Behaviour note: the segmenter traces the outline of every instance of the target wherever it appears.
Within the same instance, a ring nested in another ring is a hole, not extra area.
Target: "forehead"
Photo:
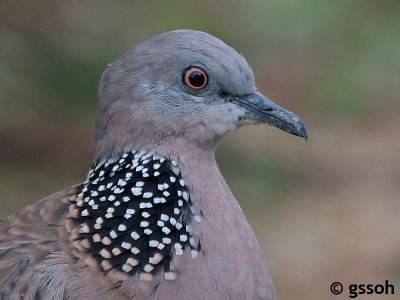
[[[243,56],[219,39],[206,33],[192,30],[180,30],[162,34],[139,44],[127,52],[121,59],[128,69],[134,68],[139,72],[144,72],[152,79],[168,80],[174,74],[191,65],[203,65],[209,70],[225,92],[238,95],[254,92],[255,88],[254,76],[252,70]],[[162,77],[164,73],[165,78]]]

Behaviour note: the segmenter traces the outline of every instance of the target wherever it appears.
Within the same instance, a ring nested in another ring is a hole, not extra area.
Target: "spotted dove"
[[[129,50],[104,71],[100,83],[94,161],[84,182],[49,196],[0,221],[0,299],[203,299],[275,299],[274,288],[267,270],[263,253],[249,224],[221,174],[215,161],[216,142],[227,133],[245,124],[267,123],[295,135],[307,138],[304,124],[296,115],[278,106],[256,90],[253,72],[243,56],[220,40],[204,32],[188,30],[179,30],[162,34],[139,44]]]

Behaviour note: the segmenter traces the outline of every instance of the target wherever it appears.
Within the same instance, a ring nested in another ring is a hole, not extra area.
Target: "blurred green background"
[[[0,217],[8,215],[48,194],[82,181],[91,162],[98,79],[105,66],[137,42],[166,31],[183,28],[203,30],[219,37],[245,55],[255,71],[258,89],[281,105],[299,114],[308,126],[310,139],[306,142],[267,126],[247,127],[228,135],[219,146],[217,156],[222,171],[249,219],[265,251],[279,299],[340,299],[329,292],[329,285],[334,281],[349,283],[381,283],[386,279],[400,287],[400,1],[353,0],[319,1],[315,0],[271,1],[155,1],[1,0],[0,5],[0,186],[1,192]],[[362,299],[382,299],[371,296]]]

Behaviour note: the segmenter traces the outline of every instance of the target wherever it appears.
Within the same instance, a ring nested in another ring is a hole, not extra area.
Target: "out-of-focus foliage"
[[[395,282],[400,280],[400,217],[400,146],[398,113],[400,106],[400,2],[393,0],[319,1],[315,0],[183,1],[171,0],[121,1],[2,0],[0,4],[0,142],[0,217],[8,215],[48,194],[81,181],[90,165],[94,128],[97,85],[103,68],[135,43],[165,31],[184,28],[204,30],[221,38],[244,54],[254,69],[259,90],[283,106],[298,113],[309,126],[310,139],[307,143],[277,130],[263,126],[244,128],[227,136],[220,144],[217,155],[222,171],[245,210],[268,257],[271,271],[280,299],[330,299],[329,284],[334,281],[353,282],[382,282],[386,279]]]

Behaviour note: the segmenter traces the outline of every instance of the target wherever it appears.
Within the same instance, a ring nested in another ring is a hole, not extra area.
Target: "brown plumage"
[[[83,183],[52,195],[0,221],[0,299],[262,299],[274,299],[274,289],[266,267],[263,253],[248,222],[215,163],[215,149],[217,141],[226,133],[244,124],[267,123],[299,136],[306,137],[305,126],[297,116],[281,108],[256,91],[252,71],[242,56],[218,39],[202,32],[183,30],[163,34],[138,45],[127,52],[104,72],[99,89],[99,111],[97,120],[94,164]]]

